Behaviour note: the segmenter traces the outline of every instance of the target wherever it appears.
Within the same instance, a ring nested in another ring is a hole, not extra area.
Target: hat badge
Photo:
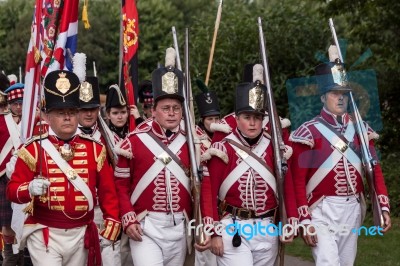
[[[211,104],[213,102],[212,98],[209,93],[207,93],[206,100],[205,100],[207,104]]]
[[[263,109],[264,101],[264,94],[262,88],[259,86],[257,86],[249,90],[249,106],[250,106],[255,110],[259,110]]]
[[[59,72],[59,77],[56,82],[56,88],[63,94],[64,94],[70,89],[71,85],[71,84],[68,78],[66,78],[66,73],[62,72],[60,74]]]
[[[92,84],[86,81],[85,81],[81,84],[80,91],[79,99],[84,102],[89,102],[93,97],[93,91]]]
[[[162,91],[163,91],[169,94],[173,94],[178,92],[178,79],[175,73],[171,71],[170,73],[170,71],[168,72],[162,76]]]

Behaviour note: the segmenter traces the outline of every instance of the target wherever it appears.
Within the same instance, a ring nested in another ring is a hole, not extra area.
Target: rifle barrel
[[[374,166],[376,162],[373,158],[369,149],[369,142],[367,136],[367,131],[365,127],[360,113],[355,102],[352,92],[350,90],[349,94],[350,102],[350,107],[353,109],[356,130],[360,143],[363,168],[369,189],[373,210],[374,223],[376,227],[377,226],[384,227],[384,222],[382,213],[376,191],[375,186],[375,181]],[[344,63],[335,28],[332,17],[329,20],[329,24],[332,34],[333,39],[337,48],[340,62]]]

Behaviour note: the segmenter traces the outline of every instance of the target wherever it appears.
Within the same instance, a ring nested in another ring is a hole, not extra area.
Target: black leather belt
[[[243,208],[238,208],[233,206],[226,203],[222,204],[224,205],[222,209],[223,212],[227,212],[241,219],[246,219],[263,218],[272,217],[275,215],[276,209],[274,209],[270,210],[265,213],[260,215],[256,215],[255,211],[249,209]]]

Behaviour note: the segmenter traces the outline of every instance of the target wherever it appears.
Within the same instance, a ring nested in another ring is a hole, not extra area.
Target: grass
[[[360,235],[358,242],[358,249],[355,264],[357,266],[381,265],[390,266],[400,266],[400,218],[396,217],[392,219],[392,228],[385,236],[370,236]],[[286,254],[302,258],[303,260],[313,261],[313,260],[310,248],[305,245],[302,239],[298,236],[292,244],[286,246],[285,250]],[[368,226],[372,225],[370,218],[363,225],[368,227]]]

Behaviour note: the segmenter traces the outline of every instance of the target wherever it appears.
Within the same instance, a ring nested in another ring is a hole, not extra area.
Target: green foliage
[[[383,124],[379,146],[382,156],[382,163],[392,200],[393,214],[399,214],[398,172],[395,166],[398,158],[400,133],[398,122],[400,112],[398,84],[399,83],[400,47],[399,29],[400,21],[400,2],[383,0],[348,1],[344,0],[324,1],[286,0],[229,0],[224,2],[222,14],[208,87],[219,95],[222,115],[233,111],[235,87],[241,82],[244,64],[260,62],[257,16],[262,17],[270,70],[271,84],[280,116],[288,116],[287,91],[285,85],[288,79],[300,78],[314,75],[314,66],[319,63],[318,54],[324,54],[330,43],[331,34],[328,25],[328,17],[334,17],[338,37],[348,40],[346,61],[350,66],[370,47],[373,57],[350,70],[374,69],[377,74]],[[140,34],[139,41],[139,80],[150,79],[151,73],[158,65],[164,63],[165,49],[173,44],[171,27],[175,26],[177,31],[182,65],[184,57],[184,34],[186,26],[190,28],[190,69],[193,82],[192,86],[194,94],[201,92],[193,83],[196,78],[205,80],[214,28],[216,14],[219,1],[201,0],[139,0],[138,4]],[[120,1],[104,0],[102,1],[91,1],[88,10],[91,29],[84,30],[81,21],[79,24],[78,51],[87,53],[88,58],[88,75],[92,72],[91,62],[95,60],[102,90],[110,85],[118,82],[119,63]],[[34,0],[9,0],[0,3],[0,67],[8,73],[17,73],[19,65],[24,69],[26,51],[28,46]],[[308,108],[302,108],[289,114],[291,119],[299,120],[315,111],[319,107],[311,104]]]
[[[4,70],[8,74],[14,73],[18,76],[18,70],[21,65],[24,70],[26,51],[27,51],[30,35],[30,25],[32,20],[33,8],[33,1],[19,0],[13,0],[15,1],[0,2],[0,70]]]
[[[151,79],[151,72],[157,68],[158,64],[164,64],[165,58],[165,52],[168,47],[173,47],[172,30],[172,26],[175,26],[177,30],[183,32],[184,26],[182,10],[173,4],[174,1],[160,0],[147,0],[138,2],[140,35],[139,40],[139,76],[140,80],[147,79]]]
[[[93,75],[93,62],[96,62],[96,68],[100,83],[101,91],[104,92],[111,84],[118,84],[118,76],[119,66],[118,62],[119,56],[119,43],[120,29],[119,25],[120,19],[120,2],[116,1],[91,1],[88,10],[88,15],[91,28],[89,29],[84,29],[83,23],[79,20],[78,29],[78,47],[77,51],[85,53],[87,56],[87,76]]]
[[[396,252],[390,252],[388,249],[398,246],[398,240],[400,236],[400,222],[399,218],[392,218],[392,228],[388,233],[383,236],[366,236],[361,234],[358,240],[357,255],[355,265],[370,266],[379,265],[392,266],[399,265],[400,257],[400,253]],[[299,236],[294,242],[286,246],[286,254],[303,258],[304,260],[313,261],[311,252],[311,248],[305,245],[302,239]],[[364,225],[368,227],[372,225],[371,218],[369,215],[364,224]]]

